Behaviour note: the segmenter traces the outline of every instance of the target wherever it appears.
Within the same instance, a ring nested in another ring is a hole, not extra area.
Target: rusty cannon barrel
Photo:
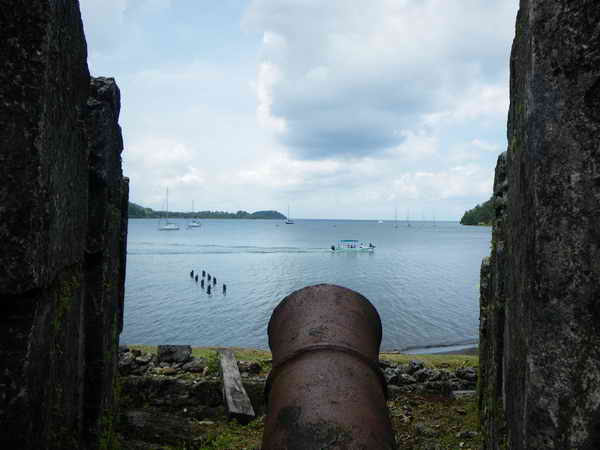
[[[268,410],[263,437],[262,450],[287,449],[364,449],[375,450],[396,448],[394,436],[386,404],[386,383],[378,363],[382,331],[381,320],[375,307],[363,296],[351,290],[338,286],[322,284],[301,289],[288,296],[275,308],[268,326],[269,345],[273,356],[273,367],[266,384]]]

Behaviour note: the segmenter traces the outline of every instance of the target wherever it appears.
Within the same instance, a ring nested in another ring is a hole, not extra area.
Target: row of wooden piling
[[[216,289],[217,281],[217,277],[213,276],[204,270],[201,271],[200,286],[203,290],[205,286],[205,278],[206,280],[206,288],[207,294],[211,294],[212,288],[215,287]],[[198,284],[200,272],[196,272],[191,269],[190,276]],[[222,285],[222,290],[223,294],[226,294],[227,286],[224,282]]]

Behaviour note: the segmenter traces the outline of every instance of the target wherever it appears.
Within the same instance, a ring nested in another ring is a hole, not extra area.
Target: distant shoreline
[[[206,220],[286,220],[284,219],[275,218],[257,217],[179,217],[175,216],[168,219],[172,220],[178,219],[187,220],[191,219]],[[127,218],[130,219],[157,220],[163,219],[165,218],[160,216],[152,217],[143,217],[131,216]]]

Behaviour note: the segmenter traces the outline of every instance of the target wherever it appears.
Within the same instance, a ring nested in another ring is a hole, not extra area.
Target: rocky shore
[[[119,350],[119,417],[117,431],[126,448],[154,449],[185,445],[195,448],[238,448],[234,441],[220,442],[224,434],[231,439],[232,429],[243,428],[239,432],[246,448],[258,448],[262,431],[262,421],[265,413],[264,388],[271,365],[270,359],[237,362],[244,386],[258,418],[246,427],[228,423],[222,396],[222,386],[217,352],[208,352],[206,357],[194,357],[190,346],[159,346],[155,353],[121,346]],[[472,443],[463,448],[476,448],[477,429],[460,425],[469,406],[473,405],[477,380],[477,368],[468,366],[453,367],[449,364],[433,367],[416,358],[405,363],[381,359],[380,366],[388,384],[389,408],[399,442],[408,439],[416,446],[420,441],[430,444],[435,440],[441,449],[446,448],[439,438],[449,431],[419,417],[420,408],[426,408],[433,403],[444,403],[458,424],[450,431],[456,440]],[[438,415],[444,410],[436,407]]]

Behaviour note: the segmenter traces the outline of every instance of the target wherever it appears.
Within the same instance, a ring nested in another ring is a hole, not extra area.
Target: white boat
[[[287,224],[294,224],[294,222],[290,217],[290,209],[288,204],[288,214],[284,223]]]
[[[340,240],[338,243],[331,246],[330,249],[333,252],[373,252],[376,246],[371,243],[367,243],[356,240]]]
[[[198,218],[194,218],[187,224],[187,228],[200,228],[202,225]],[[192,200],[192,214],[194,211],[194,203]]]
[[[159,219],[158,230],[161,231],[172,231],[179,230],[179,226],[175,223],[169,222],[168,217],[168,189],[167,187],[166,194],[166,208],[165,219],[164,223],[162,223],[162,219],[163,218]]]

